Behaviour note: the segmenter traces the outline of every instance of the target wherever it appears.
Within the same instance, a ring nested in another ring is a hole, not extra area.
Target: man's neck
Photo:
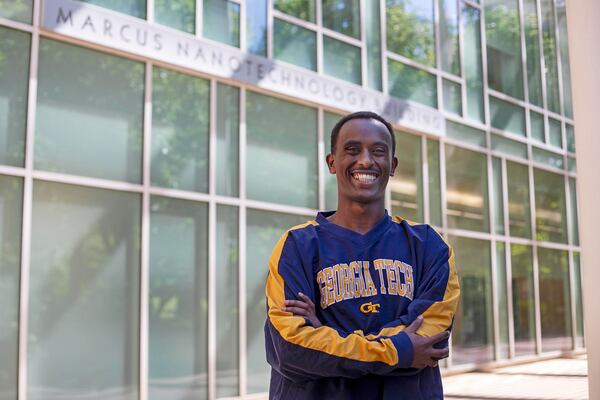
[[[362,234],[366,233],[372,229],[385,215],[385,210],[384,199],[371,203],[345,202],[341,201],[335,213],[328,218],[330,222],[335,224]]]

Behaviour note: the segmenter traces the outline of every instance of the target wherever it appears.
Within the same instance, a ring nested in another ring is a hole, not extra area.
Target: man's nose
[[[371,167],[373,163],[372,155],[370,151],[367,149],[363,149],[359,154],[357,162],[359,166],[367,169]]]

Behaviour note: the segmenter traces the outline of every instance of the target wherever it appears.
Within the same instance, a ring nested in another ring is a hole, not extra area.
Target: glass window
[[[486,0],[485,5],[486,43],[488,74],[488,83],[490,88],[517,98],[523,99],[523,83],[520,36],[519,7],[517,0]]]
[[[360,39],[360,19],[359,0],[322,0],[322,4],[323,26],[349,36]]]
[[[388,66],[389,94],[402,99],[410,100],[427,105],[437,109],[437,87],[435,75],[429,73],[423,70],[389,59],[388,60]]]
[[[312,22],[315,22],[315,0],[273,0],[273,5],[275,9],[293,16],[299,18]]]
[[[315,109],[249,91],[247,91],[247,142],[246,177],[247,197],[251,199],[286,204],[303,207],[317,208],[317,113]]]
[[[487,241],[460,237],[450,236],[449,240],[456,254],[456,265],[461,287],[461,300],[454,321],[452,337],[453,357],[454,364],[476,363],[490,361],[494,359],[493,332],[492,291],[490,243]]]
[[[324,73],[328,75],[361,85],[361,76],[361,50],[357,47],[329,37],[325,35],[323,37],[323,55]]]
[[[240,47],[240,4],[234,2],[223,0],[204,0],[203,13],[203,35],[207,38],[211,39],[236,47]]]
[[[485,132],[475,128],[447,120],[446,123],[446,131],[448,137],[460,140],[462,142],[468,143],[482,148],[486,147],[486,137]]]
[[[417,222],[424,222],[423,207],[423,192],[421,139],[420,137],[401,132],[396,131],[395,135],[398,152],[398,165],[394,175],[390,179],[389,184],[391,191],[391,195],[392,213],[406,219]]]
[[[499,338],[499,346],[500,358],[507,359],[509,356],[509,331],[508,327],[509,323],[508,300],[507,277],[506,256],[505,243],[501,242],[496,242],[496,290],[498,302]]]
[[[494,128],[514,133],[522,136],[526,136],[525,119],[525,113],[524,109],[520,107],[491,96],[489,97],[490,105],[490,112],[491,124]]]
[[[435,29],[433,0],[386,0],[386,4],[387,24],[386,22],[387,37],[386,42],[388,50],[426,65],[435,66]]]
[[[491,146],[492,150],[508,155],[524,159],[528,159],[527,144],[523,143],[513,140],[507,138],[496,134],[491,134]]]
[[[287,229],[307,221],[309,217],[249,209],[247,213],[246,272],[246,311],[247,315],[246,338],[247,347],[246,351],[247,359],[247,393],[259,393],[268,391],[271,368],[266,361],[264,338],[264,322],[266,317],[265,284],[268,272],[268,261],[275,245],[281,236]]]
[[[23,182],[22,178],[0,175],[0,303],[0,352],[0,391],[3,399],[17,399],[18,358],[20,273],[21,253],[21,238],[23,191]]]
[[[238,196],[239,174],[239,121],[240,105],[239,88],[219,83],[217,85],[217,116],[216,127],[217,133],[216,190],[218,195],[234,196]]]
[[[535,315],[534,294],[533,271],[533,259],[531,247],[526,245],[511,244],[512,287],[513,311],[515,354],[517,356],[534,354],[536,349],[535,336]]]
[[[492,187],[494,203],[493,211],[494,217],[494,231],[496,234],[505,235],[504,220],[503,182],[502,175],[502,159],[493,156],[492,161],[492,172],[493,176]]]
[[[101,399],[109,392],[111,398],[122,400],[138,400],[139,299],[141,198],[138,194],[39,181],[34,181],[33,192],[29,310],[27,399],[47,399],[51,393],[59,393],[62,398],[83,397]]]
[[[462,108],[461,85],[450,80],[443,79],[443,94],[444,110],[448,112],[453,113],[460,116],[462,115]]]
[[[579,245],[579,239],[578,216],[578,206],[577,197],[576,180],[573,178],[569,178],[569,186],[570,206],[571,210],[570,217],[570,221],[569,225],[571,241],[573,245]]]
[[[195,33],[195,12],[196,4],[195,0],[154,0],[154,8],[155,22],[190,33]]]
[[[430,219],[429,223],[435,226],[441,227],[442,225],[441,185],[440,162],[440,145],[438,141],[427,139],[427,157],[428,165],[429,187],[429,203]]]
[[[461,76],[460,67],[459,38],[458,19],[458,2],[455,0],[438,0],[441,15],[439,24],[440,34],[441,66],[443,70],[458,76]]]
[[[559,33],[559,46],[561,61],[561,68],[563,96],[563,100],[564,114],[571,119],[573,116],[572,93],[570,63],[568,47],[568,35],[566,9],[566,5],[564,1],[556,1],[556,11]]]
[[[520,237],[531,238],[531,220],[530,197],[529,184],[528,167],[514,162],[507,161],[507,185],[508,193],[509,223],[510,235]]]
[[[575,173],[577,172],[576,167],[576,159],[571,157],[567,157],[567,168],[569,172]]]
[[[372,89],[382,91],[382,80],[381,45],[381,35],[380,4],[380,0],[372,0],[365,3],[365,7],[366,41],[367,63],[367,86]]]
[[[547,108],[556,113],[560,113],[558,76],[557,61],[557,47],[555,34],[554,9],[553,0],[540,0],[542,17],[543,51],[544,55],[546,79],[546,86]]]
[[[153,71],[151,178],[151,183],[158,186],[203,192],[208,192],[208,143],[209,121],[209,84],[206,80],[155,67]]]
[[[562,141],[561,122],[552,118],[548,118],[549,132],[549,144],[556,147],[561,148],[562,146]]]
[[[266,57],[267,7],[267,0],[246,0],[246,5],[247,31],[247,50],[248,52]]]
[[[208,208],[206,204],[192,201],[151,196],[149,268],[149,398],[182,398],[207,399],[207,374],[208,300],[207,295],[208,263]]]
[[[567,243],[567,238],[566,214],[565,191],[565,185],[563,176],[534,168],[534,179],[536,215],[537,240]]]
[[[446,144],[446,183],[447,219],[449,228],[455,228],[489,232],[487,173],[487,164],[485,155]]]
[[[462,19],[464,34],[464,77],[466,81],[467,97],[467,117],[483,123],[484,121],[483,78],[482,65],[482,53],[480,23],[480,11],[465,4],[462,10]]]
[[[573,253],[573,259],[574,263],[573,267],[574,271],[574,285],[575,291],[574,295],[576,310],[576,331],[575,335],[576,339],[576,347],[583,347],[584,345],[583,305],[582,302],[582,281],[580,259],[580,253]]]
[[[545,164],[551,167],[562,169],[564,168],[564,159],[562,155],[552,152],[537,148],[538,147],[532,147],[532,155],[533,161],[540,163]]]
[[[0,0],[0,17],[6,18],[30,24],[32,20],[33,4],[33,0]]]
[[[144,67],[142,63],[47,39],[40,39],[39,75],[37,98],[34,168],[45,170],[139,183],[141,179]]]
[[[523,0],[524,20],[524,28],[526,48],[527,68],[527,74],[529,97],[529,102],[541,107],[543,105],[542,98],[542,93],[541,68],[540,59],[541,55],[540,50],[540,42],[538,22],[538,18],[536,0]]]
[[[325,165],[325,170],[324,174],[325,180],[325,208],[328,210],[336,210],[338,202],[338,193],[336,176],[331,174],[328,169],[327,165]],[[331,132],[336,123],[340,120],[342,116],[328,112],[324,112],[323,127],[323,136],[325,148],[325,156],[331,152],[331,139],[330,141]]]
[[[545,142],[544,116],[541,114],[530,110],[531,137],[540,142]]]
[[[24,163],[24,155],[27,107],[27,101],[29,74],[30,34],[15,30],[0,27],[0,85],[0,163],[21,167]],[[0,16],[4,11],[4,6],[0,0]]]
[[[316,34],[315,32],[275,18],[274,23],[273,43],[274,51],[273,49],[274,58],[312,70],[316,72]]]
[[[144,19],[146,18],[146,0],[81,0],[84,2],[97,5],[136,17]]]
[[[565,126],[566,130],[567,150],[574,153],[576,151],[575,142],[575,138],[574,129],[572,125],[566,124]]]
[[[216,248],[216,336],[217,358],[216,375],[217,397],[226,396],[237,396],[239,392],[239,303],[238,295],[239,289],[239,251],[238,208],[232,206],[218,205],[217,209]]]
[[[541,327],[542,333],[542,351],[567,350],[572,348],[570,296],[570,285],[568,261],[568,252],[561,250],[538,248],[540,304]]]

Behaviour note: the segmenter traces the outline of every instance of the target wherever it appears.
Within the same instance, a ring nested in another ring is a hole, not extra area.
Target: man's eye
[[[386,153],[386,149],[382,148],[377,148],[373,150],[376,155],[385,155]]]
[[[349,146],[351,147],[347,147],[346,150],[347,151],[351,153],[355,153],[359,151],[359,148],[356,146]]]

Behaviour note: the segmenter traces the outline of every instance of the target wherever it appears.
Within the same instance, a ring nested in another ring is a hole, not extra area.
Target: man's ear
[[[390,176],[393,176],[397,167],[398,163],[398,161],[397,157],[394,156],[392,160],[392,162],[390,172]]]
[[[330,173],[332,174],[336,174],[336,170],[335,168],[334,161],[335,157],[331,153],[326,156],[326,162]]]

